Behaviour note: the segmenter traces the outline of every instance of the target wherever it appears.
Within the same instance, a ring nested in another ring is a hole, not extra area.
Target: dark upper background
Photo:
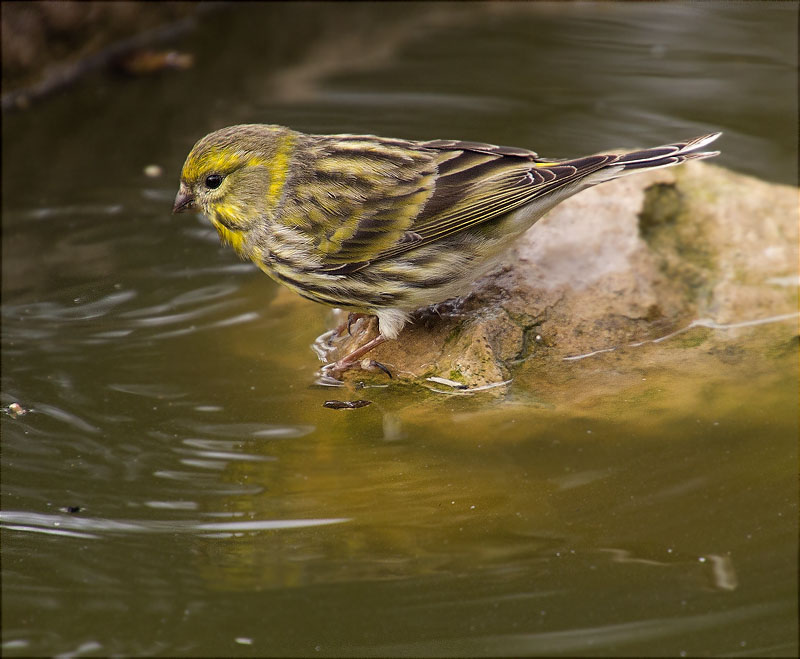
[[[281,3],[232,5],[180,3],[6,3],[3,7],[3,88],[5,104],[28,106],[25,110],[4,114],[4,199],[9,203],[20,195],[58,195],[60,190],[126,184],[145,162],[161,162],[173,178],[192,142],[213,129],[238,122],[282,123],[307,132],[368,132],[414,138],[453,137],[524,146],[552,156],[573,156],[613,147],[645,146],[714,130],[724,131],[720,164],[770,180],[796,183],[797,101],[797,8],[791,3],[669,3],[659,4],[481,3]],[[176,49],[195,57],[191,69],[141,76],[120,75],[113,62],[131,49]],[[21,85],[35,92],[84,69],[89,72],[47,96],[27,102],[17,99]]]

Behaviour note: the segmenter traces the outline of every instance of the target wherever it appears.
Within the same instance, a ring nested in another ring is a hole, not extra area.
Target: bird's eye
[[[205,186],[210,189],[216,189],[221,185],[223,178],[220,174],[212,174],[207,176],[205,180]]]

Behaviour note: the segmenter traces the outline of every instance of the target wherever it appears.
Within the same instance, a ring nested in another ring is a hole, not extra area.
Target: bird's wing
[[[594,156],[568,161],[547,161],[539,159],[535,153],[521,149],[468,142],[439,140],[423,143],[354,136],[332,136],[329,142],[315,147],[306,176],[295,182],[293,195],[297,209],[288,213],[297,226],[303,217],[302,229],[311,237],[322,259],[321,269],[332,274],[346,274],[362,269],[372,262],[402,254],[507,214],[542,196],[578,180],[616,159],[616,155]]]
[[[459,149],[456,142],[456,150],[441,151],[435,192],[410,229],[416,236],[416,242],[396,244],[380,254],[380,259],[398,255],[416,247],[432,243],[456,233],[492,221],[529,204],[538,198],[574,183],[616,159],[615,155],[600,155],[565,161],[540,160],[534,153],[512,148],[485,145],[479,150],[469,143]]]
[[[311,241],[324,269],[370,261],[383,251],[403,242],[407,233],[435,191],[437,165],[433,151],[412,148],[414,143],[400,140],[388,140],[367,136],[340,135],[336,136],[318,136],[298,153],[281,214],[281,221],[304,234]]]

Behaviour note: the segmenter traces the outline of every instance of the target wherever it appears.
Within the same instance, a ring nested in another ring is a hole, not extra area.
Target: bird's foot
[[[333,331],[332,335],[332,340],[336,338],[341,337],[346,333],[350,336],[353,336],[353,326],[357,324],[362,318],[369,318],[370,314],[355,312],[350,312],[346,321],[338,325]]]
[[[341,359],[331,364],[328,364],[322,368],[323,374],[331,376],[335,378],[358,363],[360,363],[363,356],[376,347],[387,340],[383,335],[379,334],[378,335]],[[369,366],[374,366],[382,370],[391,376],[387,368],[383,365],[373,360],[370,360]]]

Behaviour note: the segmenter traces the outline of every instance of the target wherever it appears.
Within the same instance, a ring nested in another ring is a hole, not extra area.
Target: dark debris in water
[[[324,402],[323,407],[331,409],[356,409],[368,406],[373,403],[371,401],[360,399],[358,400],[351,401],[329,400]]]
[[[80,506],[76,506],[70,505],[72,506],[65,506],[60,508],[60,511],[66,513],[75,514],[79,513],[84,509]]]

